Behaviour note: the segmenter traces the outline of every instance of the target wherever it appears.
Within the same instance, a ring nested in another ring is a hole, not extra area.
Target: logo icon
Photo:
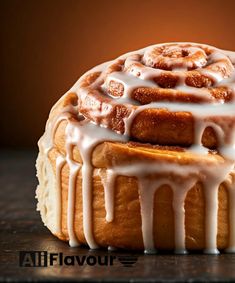
[[[118,259],[120,263],[122,263],[123,266],[127,267],[131,267],[136,263],[138,259],[137,256],[118,256]]]

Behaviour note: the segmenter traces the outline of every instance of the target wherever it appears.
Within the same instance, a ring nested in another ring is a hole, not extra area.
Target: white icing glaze
[[[56,207],[57,222],[55,223],[56,227],[56,232],[59,234],[61,234],[62,229],[61,228],[61,220],[62,222],[61,216],[62,212],[61,208],[62,202],[62,195],[61,197],[62,188],[61,184],[62,184],[61,176],[61,172],[63,167],[65,163],[65,160],[63,156],[59,155],[56,160],[56,188],[57,186],[56,194],[56,203],[57,209]]]
[[[68,202],[67,221],[70,246],[77,246],[79,243],[74,231],[76,187],[77,177],[80,169],[82,177],[83,227],[86,241],[90,248],[94,249],[98,247],[93,235],[92,195],[93,177],[92,152],[99,143],[106,141],[112,141],[127,142],[133,120],[142,111],[148,109],[165,109],[172,112],[188,112],[193,115],[195,123],[195,132],[194,145],[188,150],[200,155],[208,154],[208,149],[203,146],[201,141],[204,130],[208,127],[212,127],[215,131],[220,145],[219,152],[225,159],[222,163],[217,161],[210,165],[204,160],[195,165],[190,164],[180,165],[164,161],[156,163],[152,162],[141,162],[120,167],[106,168],[106,175],[99,173],[104,189],[104,198],[107,222],[112,222],[115,215],[114,197],[116,176],[123,176],[134,177],[138,178],[139,194],[141,212],[143,241],[146,253],[155,253],[153,229],[154,196],[157,189],[164,185],[169,185],[173,193],[173,201],[172,205],[174,213],[175,233],[175,253],[186,253],[185,240],[185,217],[184,204],[187,193],[198,181],[202,182],[206,199],[205,210],[206,216],[205,235],[205,253],[218,254],[216,239],[217,235],[218,194],[219,185],[226,180],[229,193],[229,204],[230,234],[228,252],[235,252],[235,195],[234,182],[229,175],[234,168],[235,156],[235,128],[228,130],[223,118],[235,117],[235,103],[222,104],[218,103],[200,105],[187,103],[164,103],[160,102],[131,107],[135,102],[130,98],[133,90],[140,87],[159,87],[152,79],[163,74],[163,70],[148,67],[156,63],[151,59],[151,53],[156,46],[151,46],[136,52],[132,52],[119,57],[118,59],[125,59],[124,68],[129,72],[112,72],[105,77],[104,73],[93,83],[93,87],[101,85],[105,92],[111,80],[121,83],[124,87],[124,93],[122,98],[115,98],[113,104],[124,103],[131,111],[129,117],[125,118],[125,136],[119,135],[106,128],[94,124],[86,120],[77,121],[71,119],[73,115],[77,115],[79,120],[79,115],[75,107],[69,106],[63,109],[59,115],[50,120],[47,124],[44,135],[39,142],[40,149],[47,155],[53,146],[54,135],[61,121],[67,120],[66,133],[66,156],[58,156],[56,160],[57,195],[57,208],[56,231],[61,234],[61,171],[66,161],[69,167]],[[208,89],[185,86],[185,71],[194,66],[191,61],[179,68],[175,68],[174,73],[178,75],[180,79],[175,89],[185,93],[203,97],[211,95]],[[210,69],[199,69],[200,73],[214,80],[216,85],[227,85],[234,93],[235,87],[235,72],[228,78],[224,78],[222,73],[216,72]],[[229,57],[232,63],[235,64],[235,53],[216,49],[207,58],[208,62],[217,60],[221,66],[223,60]],[[103,72],[115,62],[111,61],[94,68],[83,76],[68,92],[78,92],[82,96],[86,97],[86,91],[80,88],[80,83],[83,77],[89,73],[96,72]],[[82,165],[73,160],[73,146],[78,146],[82,161]],[[165,63],[169,66],[176,62],[177,64],[183,62],[183,58],[174,58],[164,57]],[[203,51],[198,61],[192,62],[201,68],[205,64],[206,53]],[[192,54],[201,50],[197,47],[186,47],[187,51]],[[164,173],[162,177],[149,177],[150,174]],[[144,66],[139,60],[144,54],[143,61],[148,62],[148,66]],[[94,114],[99,114],[100,109],[93,109]],[[169,47],[167,51],[171,52],[176,47]],[[136,62],[140,63],[132,68]],[[108,108],[103,110],[109,112]],[[220,118],[218,123],[216,117]]]
[[[76,197],[75,194],[76,194],[75,190],[77,177],[80,167],[80,166],[76,164],[71,160],[69,156],[71,151],[71,149],[68,150],[69,154],[66,156],[66,160],[69,165],[70,170],[69,175],[68,194],[68,201],[67,218],[67,222],[69,239],[69,243],[71,247],[75,247],[80,245],[75,234],[74,229],[75,206],[75,201]]]

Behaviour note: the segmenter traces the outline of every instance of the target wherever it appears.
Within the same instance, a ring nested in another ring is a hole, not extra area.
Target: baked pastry
[[[78,81],[55,105],[51,110],[44,134],[39,141],[39,153],[36,165],[39,182],[36,193],[38,200],[38,209],[45,224],[57,238],[68,241],[72,247],[86,243],[90,248],[109,247],[143,250],[147,253],[153,253],[157,250],[173,250],[177,253],[184,253],[188,250],[202,250],[206,253],[218,254],[218,249],[235,253],[235,178],[234,174],[235,152],[235,53],[196,43],[169,43],[155,45],[130,53],[96,67],[83,75]]]

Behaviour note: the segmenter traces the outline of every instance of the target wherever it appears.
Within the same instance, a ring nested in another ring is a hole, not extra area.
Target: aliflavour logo
[[[66,256],[62,253],[49,253],[46,251],[19,251],[19,267],[44,267],[57,265],[62,266],[81,266],[85,265],[94,266],[114,266],[115,262],[121,264],[125,267],[131,267],[135,265],[138,259],[138,256],[120,255],[116,256],[112,255],[74,255]]]

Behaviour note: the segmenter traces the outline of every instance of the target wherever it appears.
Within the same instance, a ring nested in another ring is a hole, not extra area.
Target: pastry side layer
[[[146,150],[142,146],[128,147],[127,145],[110,143],[106,142],[105,144],[98,145],[93,154],[94,173],[93,174],[93,200],[92,204],[93,210],[93,231],[95,240],[99,246],[104,247],[112,246],[120,248],[138,249],[142,250],[144,249],[141,225],[141,218],[138,181],[135,177],[120,176],[116,178],[114,193],[114,220],[108,223],[105,218],[106,214],[105,206],[104,189],[101,178],[107,178],[107,167],[114,163],[122,166],[129,160],[133,161],[140,158],[151,158],[159,161],[169,154],[169,158],[176,163],[190,164],[198,162],[200,157],[193,156],[187,153],[176,151],[168,151],[163,152],[150,147]],[[55,193],[56,187],[56,160],[59,154],[56,148],[50,151],[49,158],[45,156],[40,156],[37,167],[39,172],[42,165],[45,166],[44,176],[39,177],[40,184],[37,193],[42,217],[44,222],[53,233],[62,240],[69,240],[67,225],[69,167],[65,164],[61,172],[61,178],[62,204],[61,233],[54,231],[52,213],[53,207],[51,199],[56,199]],[[185,200],[185,217],[186,249],[191,250],[205,249],[205,199],[203,186],[199,181],[190,189]],[[154,198],[154,241],[156,249],[175,249],[174,232],[174,212],[172,207],[173,195],[172,188],[168,185],[162,185],[156,192]],[[219,206],[218,215],[218,224],[217,245],[219,249],[225,249],[228,245],[229,229],[229,212],[228,193],[226,188],[226,184],[222,183],[219,188],[218,199]],[[76,186],[74,230],[80,243],[87,244],[84,236],[83,225],[82,196],[82,179],[80,171],[76,179]],[[149,178],[153,180],[163,178],[173,179],[180,178],[173,173],[168,175],[162,174],[152,174]],[[45,192],[45,187],[43,183],[44,179],[54,180],[50,186],[51,195],[42,196]],[[73,154],[75,161],[79,162],[78,148]],[[209,162],[216,162],[216,159],[207,157]],[[64,150],[60,147],[60,152]],[[178,163],[179,155],[181,159]],[[182,178],[182,182],[186,181]]]

